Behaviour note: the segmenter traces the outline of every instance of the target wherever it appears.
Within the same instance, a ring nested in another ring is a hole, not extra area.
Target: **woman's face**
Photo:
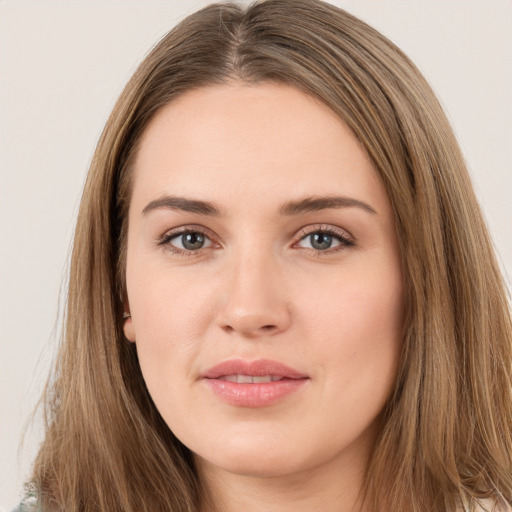
[[[174,434],[196,454],[197,461],[204,470],[263,476],[290,475],[313,468],[344,466],[363,468],[379,427],[379,414],[390,394],[395,379],[401,343],[402,305],[402,275],[392,210],[383,184],[358,141],[330,109],[294,88],[273,84],[248,85],[236,83],[190,91],[160,110],[143,136],[135,164],[129,219],[126,280],[130,317],[125,324],[125,336],[136,344],[143,376],[156,406]]]

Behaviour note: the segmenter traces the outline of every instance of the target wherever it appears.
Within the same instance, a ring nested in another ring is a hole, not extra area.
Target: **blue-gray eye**
[[[327,250],[342,246],[349,246],[354,245],[352,241],[340,234],[329,232],[319,231],[315,231],[303,237],[298,243],[299,247],[312,249],[318,251],[327,251]]]
[[[333,241],[333,237],[329,234],[319,232],[321,233],[314,233],[310,235],[310,242],[313,249],[320,250],[325,250],[331,248]]]
[[[205,234],[198,232],[187,232],[185,233],[180,233],[175,235],[170,238],[168,243],[177,248],[181,250],[190,251],[195,251],[211,246],[211,241]]]

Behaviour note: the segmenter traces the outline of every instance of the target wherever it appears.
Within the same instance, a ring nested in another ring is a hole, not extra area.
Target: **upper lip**
[[[235,359],[222,362],[212,367],[201,374],[201,378],[214,379],[229,375],[267,376],[278,376],[282,378],[297,379],[301,379],[308,378],[308,376],[290,367],[276,361],[264,359],[249,361],[238,359]]]

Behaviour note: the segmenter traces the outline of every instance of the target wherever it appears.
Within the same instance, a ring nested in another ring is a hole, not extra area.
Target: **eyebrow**
[[[303,199],[289,202],[283,205],[280,209],[280,214],[284,216],[292,216],[327,209],[335,209],[351,207],[359,208],[369,213],[373,214],[377,213],[375,209],[367,203],[353,198],[342,196],[314,196]],[[205,201],[176,196],[166,195],[158,199],[152,201],[147,204],[142,211],[142,215],[146,215],[155,210],[162,209],[176,210],[194,213],[207,216],[221,216],[221,210],[215,204]]]
[[[376,210],[368,204],[362,201],[353,198],[342,196],[330,196],[320,197],[315,196],[287,203],[280,208],[280,214],[288,216],[317,211],[325,209],[335,209],[351,207],[360,208],[369,213],[373,214],[377,214]]]
[[[204,201],[190,199],[182,197],[167,195],[152,201],[147,204],[142,211],[142,214],[145,215],[157,209],[162,209],[179,210],[209,216],[220,216],[221,214],[220,209],[212,203]]]

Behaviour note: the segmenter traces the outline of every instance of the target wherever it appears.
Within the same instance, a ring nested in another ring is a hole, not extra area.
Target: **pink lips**
[[[308,376],[276,361],[262,359],[251,362],[238,359],[225,361],[209,369],[201,375],[203,380],[213,392],[224,401],[232,405],[243,407],[263,407],[274,403],[297,391],[309,380]]]

